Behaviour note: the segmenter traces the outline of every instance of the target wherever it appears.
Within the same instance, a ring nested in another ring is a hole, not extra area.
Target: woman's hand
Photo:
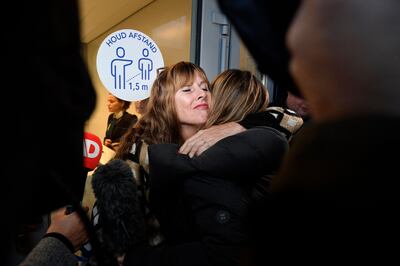
[[[104,145],[108,147],[111,147],[112,143],[111,139],[105,139],[104,141]]]
[[[207,129],[201,130],[194,135],[190,138],[186,140],[179,150],[180,153],[185,154],[192,158],[194,155],[198,156],[210,147],[220,140],[226,137],[234,135],[241,132],[247,130],[239,124],[235,122],[230,122],[225,124],[217,125],[213,126]]]

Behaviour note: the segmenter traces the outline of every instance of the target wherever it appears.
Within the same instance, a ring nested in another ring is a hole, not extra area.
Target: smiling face
[[[208,117],[210,94],[208,90],[209,86],[209,82],[203,69],[190,62],[181,61],[173,65],[164,67],[157,71],[157,77],[153,84],[146,111],[139,121],[139,126],[143,132],[141,136],[147,143],[182,143],[189,137],[196,133],[199,129],[206,121]]]
[[[175,107],[178,120],[181,125],[181,131],[182,135],[186,135],[184,131],[197,130],[207,121],[209,112],[209,103],[211,96],[208,86],[207,82],[196,72],[193,83],[189,85],[184,86],[176,91],[175,96]]]

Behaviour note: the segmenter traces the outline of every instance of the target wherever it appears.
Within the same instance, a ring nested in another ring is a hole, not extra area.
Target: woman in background
[[[112,113],[108,116],[106,133],[103,144],[108,147],[114,150],[118,147],[120,139],[128,130],[130,128],[135,124],[137,120],[137,116],[129,113],[128,114],[127,110],[130,106],[131,102],[119,99],[110,93],[107,97],[107,104],[108,110]]]

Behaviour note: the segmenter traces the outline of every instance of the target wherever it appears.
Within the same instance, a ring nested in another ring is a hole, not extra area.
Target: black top
[[[128,129],[132,127],[136,122],[138,118],[137,117],[137,116],[129,113],[125,111],[121,117],[117,119],[116,118],[115,119],[113,113],[108,116],[106,133],[105,136],[104,140],[107,139],[111,139],[112,142],[119,142],[121,137],[126,133]]]

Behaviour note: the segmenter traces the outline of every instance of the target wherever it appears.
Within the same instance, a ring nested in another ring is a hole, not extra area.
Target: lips
[[[205,104],[200,104],[195,106],[194,109],[204,110],[208,110],[209,108],[208,104],[204,103]]]

